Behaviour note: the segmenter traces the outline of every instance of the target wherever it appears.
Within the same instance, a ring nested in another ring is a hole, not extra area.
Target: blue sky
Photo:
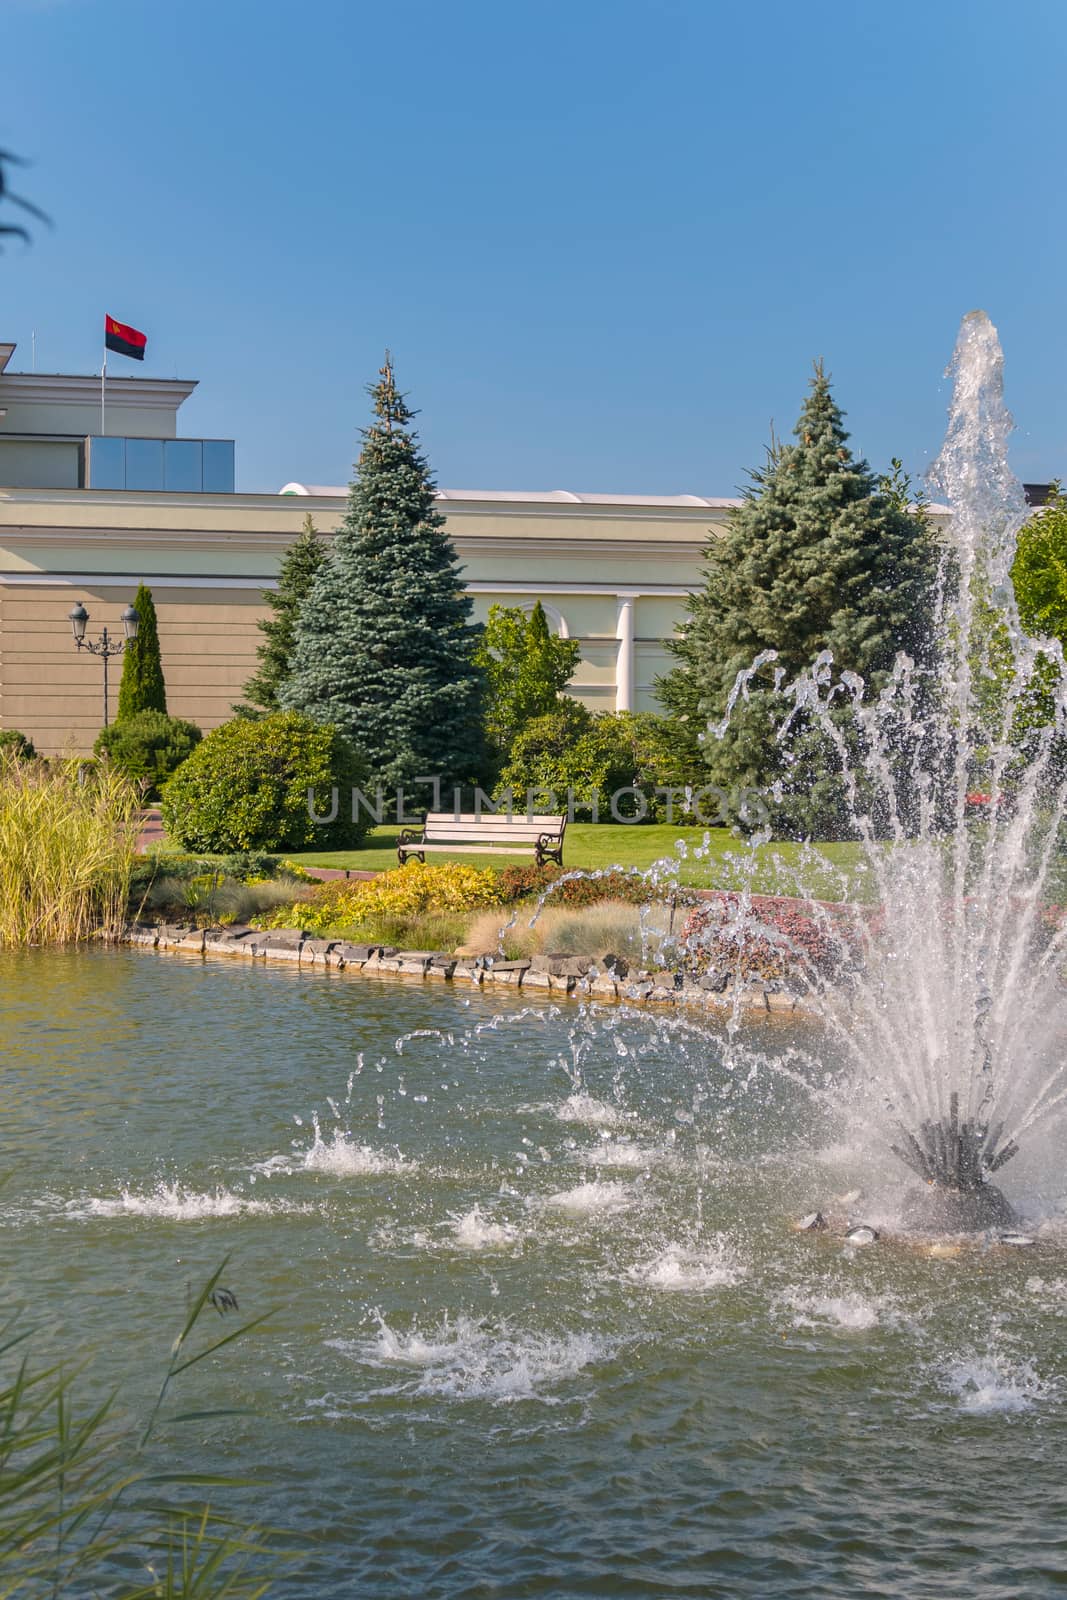
[[[37,329],[39,370],[97,371],[105,310],[149,332],[148,375],[199,377],[202,387],[183,410],[185,432],[237,438],[239,488],[276,490],[284,481],[346,482],[367,408],[364,391],[388,344],[443,486],[730,495],[761,456],[770,425],[791,430],[815,356],[825,357],[858,448],[879,468],[895,453],[920,473],[938,449],[948,391],[943,376],[961,314],[982,305],[1001,329],[1015,420],[1015,469],[1027,480],[1067,473],[1065,132],[1061,100],[1067,21],[1063,0],[894,0],[894,4],[715,0],[409,1],[403,5],[276,0],[2,0],[3,84],[0,143],[33,159],[18,185],[54,217],[28,252],[12,244],[0,259],[2,337],[20,341],[14,366],[29,367],[31,329]]]

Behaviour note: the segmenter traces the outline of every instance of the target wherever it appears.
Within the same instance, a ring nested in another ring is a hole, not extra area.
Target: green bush
[[[211,732],[165,785],[162,794],[163,823],[170,838],[187,850],[225,854],[234,852],[353,848],[361,843],[366,825],[352,820],[351,789],[366,784],[366,765],[363,755],[346,742],[334,726],[320,724],[299,713],[287,711],[258,719],[236,718]],[[311,816],[330,817],[335,791],[337,816],[329,822],[316,823]]]
[[[656,822],[667,817],[666,798],[656,792],[660,787],[681,790],[688,781],[696,789],[704,780],[687,765],[685,737],[677,720],[650,713],[590,713],[579,701],[563,699],[556,711],[531,719],[515,739],[497,791],[512,790],[516,810],[525,808],[527,790],[551,791],[561,810],[567,806],[568,790],[573,790],[578,815],[595,801],[600,822],[630,818]],[[680,796],[676,795],[671,820],[685,821]],[[548,809],[547,797],[543,804],[535,798],[535,808]],[[610,808],[615,795],[618,819]]]
[[[0,730],[0,753],[6,752],[21,760],[30,760],[36,758],[37,753],[31,741],[17,729]]]
[[[101,730],[94,744],[94,755],[104,755],[130,778],[145,785],[146,796],[157,797],[162,786],[202,740],[201,730],[193,723],[156,710],[142,710]]]

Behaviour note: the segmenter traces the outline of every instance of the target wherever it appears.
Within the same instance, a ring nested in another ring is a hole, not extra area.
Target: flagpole
[[[106,432],[106,376],[107,370],[106,349],[105,345],[101,371],[100,431],[102,437]]]

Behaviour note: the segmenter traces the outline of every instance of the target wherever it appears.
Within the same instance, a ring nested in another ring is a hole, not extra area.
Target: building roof
[[[737,498],[707,497],[693,495],[657,496],[597,494],[579,493],[565,490],[537,491],[438,489],[435,498],[445,501],[561,505],[571,504],[610,507],[614,506],[654,509],[660,508],[727,509],[741,503]],[[304,484],[292,480],[279,490],[280,495],[304,495],[313,497],[343,499],[348,493],[347,486],[328,486]]]

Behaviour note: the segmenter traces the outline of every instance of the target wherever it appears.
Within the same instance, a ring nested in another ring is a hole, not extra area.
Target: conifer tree
[[[397,389],[389,356],[376,384],[370,388],[376,420],[366,429],[346,512],[328,560],[320,570],[300,611],[291,673],[279,695],[282,705],[337,727],[367,755],[372,781],[388,791],[419,776],[439,776],[445,785],[467,783],[483,775],[482,677],[475,660],[478,630],[469,622],[472,604],[462,585],[456,554],[434,502],[435,484],[410,424],[414,415]]]
[[[165,685],[162,668],[157,619],[151,591],[142,583],[138,588],[133,604],[139,623],[136,639],[127,642],[123,657],[123,668],[118,699],[117,720],[121,722],[143,711],[167,712]]]
[[[259,621],[258,626],[265,638],[257,650],[258,670],[245,686],[244,692],[251,704],[269,713],[279,710],[278,692],[290,673],[295,648],[296,628],[301,606],[309,594],[315,579],[327,559],[325,545],[308,512],[299,536],[289,548],[278,570],[277,589],[267,596],[273,615]]]
[[[852,458],[842,416],[819,362],[790,445],[774,441],[722,536],[712,537],[706,550],[704,588],[691,599],[691,621],[668,647],[680,664],[657,685],[663,704],[701,730],[722,720],[736,678],[763,650],[777,650],[773,669],[787,684],[809,668],[823,649],[833,651],[835,672],[847,670],[864,676],[868,698],[882,686],[899,650],[923,661],[931,651],[930,620],[938,551],[926,516],[909,512],[891,481],[877,481],[864,461]],[[729,792],[748,786],[764,787],[782,774],[782,752],[774,737],[789,708],[769,687],[771,671],[754,681],[750,699],[738,701],[722,739],[707,732],[701,747],[711,780]]]

